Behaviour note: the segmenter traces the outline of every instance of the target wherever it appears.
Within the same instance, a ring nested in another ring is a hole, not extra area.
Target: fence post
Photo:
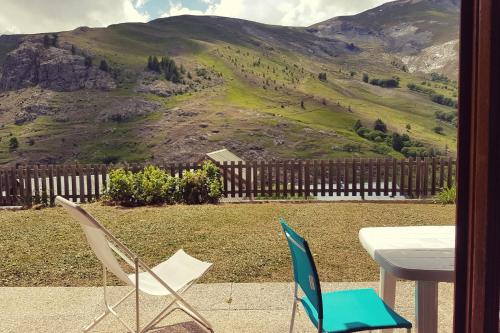
[[[392,164],[392,195],[394,198],[397,194],[397,160],[394,158],[393,157]]]
[[[356,161],[353,157],[351,160],[352,164],[352,195],[353,197],[357,195],[357,176]]]
[[[346,159],[344,159],[344,195],[347,196],[349,195],[349,175],[348,160]]]
[[[238,166],[237,164],[238,170],[238,197],[241,198],[243,197],[243,174],[242,176],[243,171],[242,164],[243,166],[242,161],[238,161]]]
[[[306,199],[309,197],[310,193],[310,175],[309,166],[309,162],[310,161],[306,160],[304,170],[304,178],[305,188],[304,195]]]
[[[362,159],[360,161],[360,172],[359,176],[360,182],[360,194],[362,199],[364,200],[365,198],[365,186],[364,181],[365,165],[365,161],[366,160]]]

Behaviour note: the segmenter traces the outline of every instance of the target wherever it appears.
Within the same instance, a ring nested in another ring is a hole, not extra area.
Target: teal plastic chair
[[[407,333],[411,332],[412,324],[386,305],[373,289],[367,289],[347,290],[322,293],[318,274],[307,241],[290,228],[282,218],[280,221],[291,252],[295,284],[294,299],[290,329],[290,333],[292,333],[293,329],[297,305],[300,301],[310,319],[316,327],[319,333],[338,333],[368,331],[382,329],[400,328],[407,329]],[[302,298],[298,298],[299,286],[304,294]]]

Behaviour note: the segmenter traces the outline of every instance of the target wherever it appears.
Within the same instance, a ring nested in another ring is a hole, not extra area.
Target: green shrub
[[[171,176],[163,170],[154,166],[147,166],[144,170],[134,175],[134,196],[138,204],[156,205],[166,203],[171,203],[175,202],[174,198],[177,186],[176,178]]]
[[[182,203],[190,204],[217,203],[222,195],[222,182],[219,168],[211,162],[208,161],[203,163],[202,168],[192,172],[188,171],[184,173],[181,179],[171,176],[165,171],[155,166],[147,166],[141,171],[136,173],[120,168],[112,170],[110,174],[109,190],[107,192],[107,197],[111,202],[125,206],[152,205]]]
[[[112,202],[116,203],[121,205],[128,206],[135,204],[136,200],[134,195],[135,193],[134,186],[135,182],[135,178],[133,173],[122,168],[118,168],[110,171],[109,176],[109,188],[107,192],[107,195]]]
[[[456,186],[454,185],[450,187],[446,187],[440,190],[436,196],[435,201],[435,202],[443,204],[443,205],[448,204],[454,204],[456,200]]]
[[[211,162],[207,161],[203,164],[202,168],[193,172],[186,172],[180,180],[179,183],[179,192],[182,202],[188,204],[217,203],[222,195],[222,183],[220,179],[220,171],[217,166]]]

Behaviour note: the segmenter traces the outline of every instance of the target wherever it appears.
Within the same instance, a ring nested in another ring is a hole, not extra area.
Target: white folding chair
[[[158,323],[164,319],[175,310],[181,310],[192,318],[208,331],[213,332],[212,326],[205,318],[180,296],[199,280],[213,264],[195,259],[181,250],[165,261],[154,267],[150,268],[136,255],[125,246],[105,228],[81,207],[76,204],[58,196],[55,201],[62,205],[80,224],[93,251],[103,265],[103,282],[105,311],[82,330],[86,332],[91,329],[110,313],[131,332],[139,333],[154,329]],[[170,297],[174,298],[160,313],[141,329],[139,313],[139,290],[149,295]],[[110,305],[107,293],[107,271],[112,273],[123,282],[134,288],[115,304]],[[135,291],[136,324],[134,330],[113,310],[134,293]],[[114,254],[115,253],[135,271],[131,274],[127,274],[123,269]]]

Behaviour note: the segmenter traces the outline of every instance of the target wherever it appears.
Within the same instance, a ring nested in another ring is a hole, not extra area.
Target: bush
[[[441,135],[444,135],[444,128],[441,126],[435,126],[433,129],[434,132]]]
[[[380,79],[374,78],[376,79],[371,79],[369,82],[370,84],[378,86],[385,88],[395,88],[399,87],[399,80],[395,78],[387,79]]]
[[[189,204],[217,203],[222,195],[222,185],[219,167],[208,161],[203,164],[202,168],[193,172],[189,171],[185,172],[181,179],[171,176],[165,171],[155,166],[148,166],[141,171],[136,173],[120,168],[111,171],[110,176],[109,189],[107,193],[107,197],[111,202],[125,206],[155,205],[164,204],[184,203]]]
[[[127,206],[133,205],[135,202],[134,190],[135,178],[132,172],[120,168],[112,170],[109,174],[109,188],[107,192],[107,195],[112,202],[122,205]]]
[[[15,137],[11,137],[9,140],[9,151],[12,152],[16,150],[19,146],[19,142],[17,138]]]
[[[456,186],[454,185],[450,187],[446,187],[440,190],[436,196],[435,201],[435,202],[440,203],[444,205],[449,204],[454,204],[456,200]]]
[[[176,178],[171,176],[161,169],[154,166],[148,166],[141,172],[135,174],[134,185],[134,196],[138,204],[154,205],[166,203],[175,203],[174,196],[176,192],[177,184]]]
[[[376,145],[373,145],[372,150],[373,151],[378,154],[383,155],[385,155],[389,153],[390,152],[390,148],[388,146],[380,144]]]
[[[212,163],[207,161],[203,164],[202,169],[193,172],[187,171],[179,182],[179,195],[183,203],[190,204],[217,203],[222,195],[222,183],[220,179],[220,169]]]
[[[385,133],[387,132],[387,126],[381,119],[377,119],[374,124],[374,130],[376,130]]]

